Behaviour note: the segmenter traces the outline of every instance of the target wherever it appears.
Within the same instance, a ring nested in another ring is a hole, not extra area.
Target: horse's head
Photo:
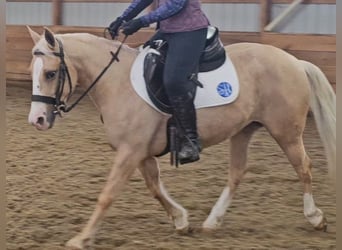
[[[62,42],[49,29],[45,28],[42,36],[32,30],[28,27],[31,36],[35,44],[32,50],[33,58],[31,64],[32,84],[32,99],[31,108],[28,120],[33,125],[40,130],[47,130],[53,126],[56,114],[60,114],[63,110],[67,101],[76,87],[77,78],[77,74],[75,69],[70,61],[64,51]]]

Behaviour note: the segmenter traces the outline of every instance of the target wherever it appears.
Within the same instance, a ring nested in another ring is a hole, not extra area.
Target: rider
[[[189,79],[193,73],[197,73],[201,53],[204,49],[206,40],[207,29],[209,25],[209,21],[201,9],[200,0],[156,0],[156,8],[152,11],[138,18],[134,18],[154,1],[152,0],[134,0],[123,13],[123,14],[110,24],[109,29],[112,38],[118,35],[118,30],[122,28],[122,33],[126,35],[131,35],[136,32],[142,27],[146,27],[153,23],[157,22],[158,35],[162,36],[168,43],[168,53],[166,58],[163,76],[163,80],[168,97],[173,109],[174,115],[178,123],[182,128],[185,134],[178,156],[181,164],[187,163],[199,160],[199,154],[201,150],[201,145],[197,132],[196,111],[194,105],[194,100],[196,89],[196,84]]]

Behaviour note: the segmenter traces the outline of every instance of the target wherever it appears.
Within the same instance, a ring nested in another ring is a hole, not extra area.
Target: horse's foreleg
[[[139,163],[139,160],[135,158],[131,150],[122,150],[121,152],[119,151],[114,164],[104,187],[98,198],[98,202],[94,211],[81,233],[67,242],[66,247],[73,249],[88,249],[92,245],[94,238],[95,234],[100,223],[104,216],[106,211],[113,201],[119,194],[130,177],[133,173]]]
[[[151,192],[154,198],[155,198],[159,201],[166,211],[168,215],[172,220],[176,229],[182,231],[187,229],[189,224],[188,221],[187,211],[183,207],[177,203],[169,196],[162,183],[160,179],[160,171],[157,159],[155,158],[149,158],[143,162],[145,163],[139,166],[140,171],[145,180],[147,186]]]
[[[252,135],[259,126],[253,124],[243,129],[241,132],[240,132],[231,138],[231,162],[229,170],[229,176],[228,183],[227,187],[225,187],[218,200],[212,209],[208,217],[205,221],[202,226],[204,230],[212,230],[218,228],[222,224],[224,215],[231,203],[236,190],[247,169],[247,152],[248,144]]]

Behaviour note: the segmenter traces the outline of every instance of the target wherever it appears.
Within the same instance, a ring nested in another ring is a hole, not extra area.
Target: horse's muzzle
[[[37,129],[43,131],[52,128],[55,120],[55,114],[53,113],[54,109],[51,105],[47,105],[42,103],[34,102],[33,101],[31,105],[31,109],[28,120],[31,125],[32,125]]]

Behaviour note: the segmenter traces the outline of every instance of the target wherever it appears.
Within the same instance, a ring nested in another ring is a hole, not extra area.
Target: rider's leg
[[[174,115],[177,121],[184,131],[185,136],[179,154],[180,163],[183,164],[195,161],[199,159],[199,153],[201,149],[199,138],[197,131],[196,116],[196,112],[193,101],[195,96],[196,85],[189,78],[192,73],[196,72],[201,54],[204,49],[206,38],[207,28],[194,31],[169,34],[165,35],[168,43],[168,52],[165,63],[164,74],[164,83],[171,104],[174,110]]]
[[[174,110],[174,115],[179,125],[183,129],[184,137],[181,143],[181,147],[178,155],[180,163],[183,164],[199,160],[199,153],[201,150],[201,146],[199,138],[197,131],[197,124],[196,111],[193,102],[193,97],[191,93],[187,93],[187,95],[183,95],[175,96],[170,99]]]

